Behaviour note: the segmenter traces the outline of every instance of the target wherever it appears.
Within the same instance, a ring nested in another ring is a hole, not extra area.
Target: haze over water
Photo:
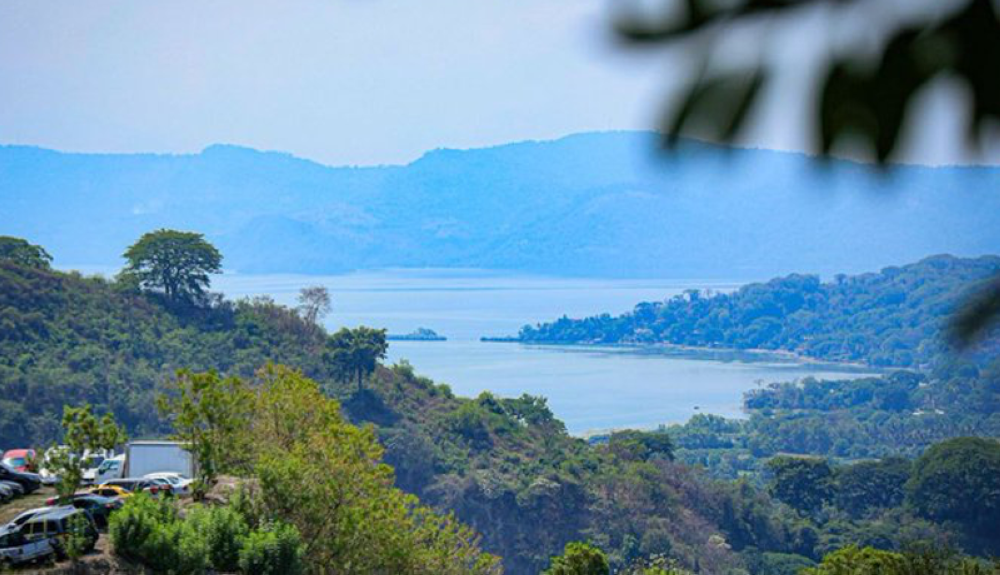
[[[514,335],[521,326],[566,315],[573,317],[630,311],[638,302],[662,300],[692,288],[727,291],[742,282],[707,282],[695,280],[607,280],[521,276],[475,270],[390,270],[335,276],[262,275],[225,275],[214,280],[214,288],[231,297],[269,295],[279,302],[293,306],[299,288],[309,285],[325,285],[330,291],[334,309],[325,322],[328,329],[360,325],[388,328],[391,334],[406,334],[420,327],[428,327],[449,338],[447,342],[390,342],[388,363],[407,359],[419,373],[450,385],[456,394],[472,397],[486,390],[508,398],[526,393],[547,397],[554,414],[565,422],[571,433],[626,427],[648,427],[682,421],[699,412],[739,417],[743,393],[761,384],[810,376],[842,379],[848,373],[837,368],[786,362],[708,359],[694,354],[677,356],[624,349],[556,346],[526,346],[510,343],[481,343],[480,336]]]

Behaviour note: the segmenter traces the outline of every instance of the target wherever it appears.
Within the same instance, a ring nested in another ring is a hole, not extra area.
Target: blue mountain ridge
[[[287,154],[216,144],[197,154],[78,154],[21,146],[0,146],[0,234],[20,236],[47,247],[60,265],[118,266],[124,249],[144,232],[161,227],[200,231],[223,250],[226,268],[248,273],[330,273],[386,267],[488,268],[533,273],[603,277],[709,278],[752,279],[795,271],[827,274],[866,271],[943,252],[969,256],[1000,252],[1000,168],[896,166],[884,172],[844,159],[823,162],[802,154],[687,142],[673,154],[657,153],[655,134],[644,132],[582,133],[551,141],[530,141],[470,150],[437,149],[404,166],[330,167]]]

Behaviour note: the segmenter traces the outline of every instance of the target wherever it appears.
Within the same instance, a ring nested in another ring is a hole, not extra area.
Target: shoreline
[[[833,368],[847,372],[873,372],[881,374],[906,368],[878,367],[862,362],[836,361],[808,356],[785,350],[747,349],[716,347],[704,347],[665,343],[601,343],[524,341],[513,338],[479,338],[481,343],[513,343],[528,347],[629,351],[637,353],[681,358],[710,360],[726,362],[735,361],[746,363],[768,362],[793,364],[821,368]]]

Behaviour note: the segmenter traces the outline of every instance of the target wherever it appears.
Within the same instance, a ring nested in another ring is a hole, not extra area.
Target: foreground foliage
[[[172,501],[152,498],[143,493],[129,498],[123,507],[110,518],[109,533],[115,553],[156,572],[177,575],[193,575],[205,573],[209,569],[220,572],[237,572],[255,575],[266,573],[294,575],[303,571],[302,546],[297,530],[285,524],[271,524],[251,531],[240,513],[229,506],[188,508],[183,516]]]
[[[803,569],[800,575],[994,575],[1000,573],[1000,563],[989,563],[945,551],[924,550],[900,553],[867,547],[862,548],[852,545],[826,555],[817,567]]]
[[[219,417],[210,408],[188,421],[187,428],[206,422],[208,428],[225,418],[226,433],[212,435],[214,462],[219,471],[232,473],[246,480],[244,496],[252,500],[252,526],[265,525],[275,520],[294,526],[302,538],[305,565],[310,573],[369,573],[486,574],[499,572],[498,559],[480,552],[478,535],[449,516],[438,515],[395,487],[392,468],[381,462],[382,450],[371,427],[354,427],[342,417],[339,403],[323,395],[317,384],[295,371],[281,366],[266,366],[251,383],[237,378],[224,379],[213,373],[196,375],[182,374],[182,381],[196,383],[202,397],[231,397],[225,408],[239,404],[245,411],[236,416]],[[165,402],[180,409],[175,415],[188,416],[187,402]],[[222,459],[215,454],[240,454],[239,458]],[[182,383],[179,393],[186,394],[190,386]]]

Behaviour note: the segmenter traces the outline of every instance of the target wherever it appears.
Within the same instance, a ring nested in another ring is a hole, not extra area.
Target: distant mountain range
[[[1000,252],[1000,168],[900,166],[886,174],[847,160],[822,163],[802,154],[730,148],[691,142],[671,157],[655,154],[655,135],[641,132],[580,133],[554,141],[524,142],[474,150],[435,150],[406,166],[330,167],[284,154],[217,144],[195,155],[113,154],[75,154],[21,146],[0,146],[0,234],[20,236],[47,247],[59,265],[119,266],[123,250],[144,232],[162,227],[201,231],[224,251],[226,268],[247,273],[329,273],[385,267],[475,267],[547,274],[628,277],[754,279],[792,271],[824,273],[870,270],[943,252],[966,256]]]

